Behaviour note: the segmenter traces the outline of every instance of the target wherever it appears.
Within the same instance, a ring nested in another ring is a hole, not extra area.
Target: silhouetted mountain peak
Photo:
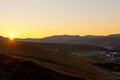
[[[110,35],[108,36],[110,37],[120,37],[120,34],[112,34]]]
[[[97,38],[106,37],[104,36],[97,36],[91,35],[82,36],[85,38]]]
[[[78,35],[53,35],[55,36],[45,37],[48,38],[54,37],[59,38],[57,37],[61,38],[65,38],[76,37],[82,37]]]

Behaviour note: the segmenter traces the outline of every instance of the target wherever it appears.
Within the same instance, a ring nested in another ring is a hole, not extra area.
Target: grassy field
[[[34,43],[20,42],[15,42],[9,41],[5,40],[7,41],[0,41],[0,52],[1,56],[3,54],[9,56],[11,56],[13,58],[22,60],[26,61],[30,61],[32,63],[39,65],[40,69],[43,68],[47,71],[45,73],[41,73],[41,75],[48,75],[48,70],[53,71],[53,73],[51,72],[49,73],[53,74],[49,76],[56,76],[57,74],[57,77],[54,77],[54,80],[59,80],[58,78],[61,77],[63,78],[61,80],[70,80],[69,77],[70,77],[74,78],[72,80],[103,80],[115,80],[117,77],[105,71],[99,69],[94,66],[87,63],[82,59],[80,57],[72,56],[58,52],[53,51],[48,49],[42,48],[33,44]],[[6,56],[5,61],[6,59],[9,63],[9,60]],[[49,79],[50,80],[53,80],[53,78]],[[32,79],[35,80],[40,80],[38,79]],[[44,80],[48,80],[48,79],[42,79]],[[37,67],[38,71],[40,70]],[[66,76],[69,76],[67,79]],[[0,63],[0,64],[4,64],[2,63]],[[25,65],[21,66],[24,67],[24,66]],[[20,79],[23,80],[25,79]],[[19,73],[18,75],[20,75]],[[23,71],[24,73],[24,70]],[[29,75],[29,72],[28,73]]]
[[[90,45],[75,44],[71,44],[59,43],[37,43],[35,44],[34,42],[34,46],[35,45],[42,48],[52,50],[57,52],[61,52],[67,54],[74,55],[78,55],[82,57],[88,57],[98,55],[99,52],[104,51],[108,51],[108,49],[103,47],[96,46]]]

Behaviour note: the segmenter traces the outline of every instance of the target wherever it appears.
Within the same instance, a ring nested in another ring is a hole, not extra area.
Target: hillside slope
[[[57,43],[37,43],[35,44],[34,42],[34,46],[35,45],[42,48],[52,50],[58,52],[60,52],[71,55],[75,55],[83,57],[88,57],[98,55],[98,53],[102,52],[103,51],[109,51],[109,50],[103,47],[88,45],[75,44],[71,44]]]
[[[58,73],[54,71],[47,68],[42,67],[32,61],[29,61],[24,59],[20,59],[15,57],[4,55],[0,55],[0,80],[85,80],[85,79],[73,77],[68,75]]]
[[[64,54],[48,50],[40,48],[40,47],[33,45],[33,43],[19,42],[2,41],[0,43],[0,53],[5,55],[9,55],[14,57],[21,58],[19,59],[23,58],[27,60],[29,60],[35,62],[42,67],[45,68],[49,69],[56,72],[57,73],[65,75],[72,76],[79,78],[81,78],[87,80],[105,80],[109,79],[114,80],[116,77],[112,75],[107,72],[100,70],[93,66],[85,62],[81,59],[79,57],[71,56]],[[43,75],[47,75],[46,73]],[[65,78],[64,80],[66,80]]]

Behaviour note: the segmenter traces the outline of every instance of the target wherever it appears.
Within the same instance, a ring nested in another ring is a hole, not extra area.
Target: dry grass
[[[57,52],[52,51],[44,49],[41,48],[37,46],[32,43],[19,42],[9,43],[6,41],[2,41],[4,42],[0,42],[0,53],[6,54],[8,55],[12,55],[14,57],[25,58],[23,59],[31,60],[35,62],[41,66],[54,71],[59,73],[67,75],[81,78],[85,78],[87,80],[105,80],[109,79],[114,80],[114,76],[108,73],[98,69],[95,67],[89,64],[84,62],[83,60],[78,57],[74,56],[70,56],[66,54],[64,54]]]

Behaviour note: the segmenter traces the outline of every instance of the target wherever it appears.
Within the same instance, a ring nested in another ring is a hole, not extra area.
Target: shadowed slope
[[[73,77],[67,75],[61,74],[47,68],[44,68],[35,63],[31,61],[27,61],[23,59],[19,59],[4,55],[0,55],[0,80],[85,80],[85,79]]]

